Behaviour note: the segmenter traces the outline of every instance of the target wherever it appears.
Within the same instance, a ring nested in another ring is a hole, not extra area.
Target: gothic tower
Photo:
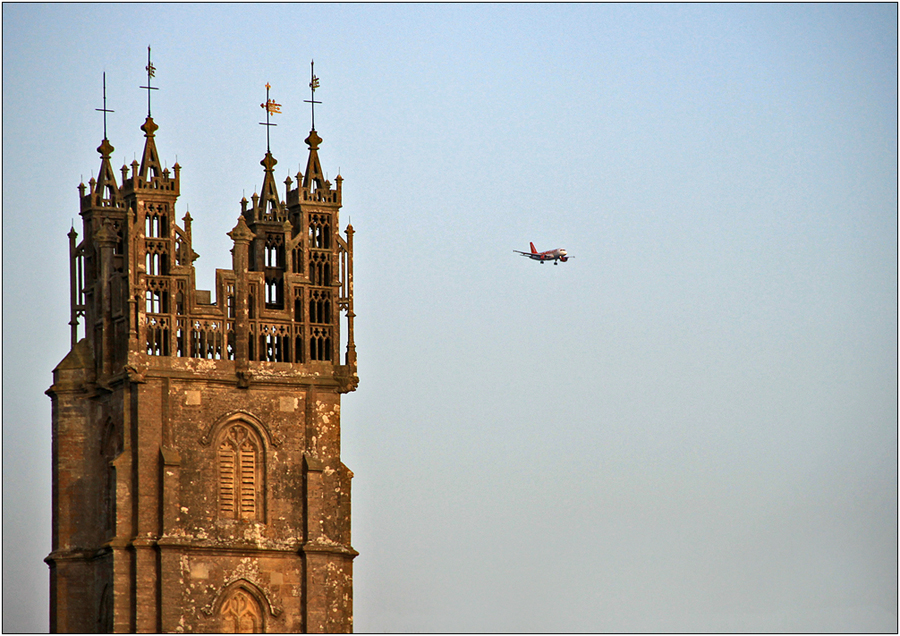
[[[149,114],[149,96],[142,161],[121,168],[121,186],[111,165],[114,148],[103,134],[98,178],[79,186],[83,239],[70,230],[72,350],[53,371],[52,399],[52,551],[46,560],[50,568],[50,628],[57,632],[344,632],[352,631],[352,549],[350,534],[350,471],[340,459],[340,399],[358,386],[353,329],[353,228],[339,233],[342,178],[325,181],[319,161],[320,138],[314,128],[309,134],[307,170],[286,181],[282,200],[274,176],[275,157],[264,154],[262,192],[242,201],[232,238],[231,269],[216,269],[215,296],[196,288],[190,214],[175,222],[182,167],[163,168],[156,144],[157,125]]]

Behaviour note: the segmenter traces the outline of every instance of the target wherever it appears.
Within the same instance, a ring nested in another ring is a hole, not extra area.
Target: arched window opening
[[[114,201],[117,195],[117,191],[111,183],[105,183],[101,189],[101,206],[108,207],[114,205]]]
[[[151,289],[146,291],[146,312],[155,314],[162,313],[168,313],[168,294],[164,291]]]
[[[145,217],[145,225],[144,229],[146,238],[166,238],[168,235],[168,230],[167,215],[161,212],[162,208],[155,208],[150,205]]]
[[[310,291],[309,310],[309,321],[312,323],[331,323],[331,312],[330,293],[325,291]]]
[[[148,248],[146,255],[146,259],[145,263],[146,269],[146,274],[151,276],[168,274],[168,254],[164,251],[157,251],[158,247],[154,246],[154,248]]]
[[[331,249],[330,224],[327,215],[312,214],[310,218],[309,233],[310,247],[318,249]]]
[[[169,321],[165,316],[151,315],[146,316],[146,352],[149,355],[162,356],[169,356]]]
[[[191,325],[191,357],[217,360],[222,359],[225,354],[223,347],[223,331],[221,322],[212,320],[208,321],[194,320]]]
[[[266,292],[266,307],[270,309],[283,309],[283,280],[279,277],[272,277],[265,280]]]
[[[261,504],[261,487],[260,444],[255,434],[244,424],[235,424],[226,431],[218,448],[218,463],[219,511],[220,517],[247,521],[259,518]]]
[[[160,313],[159,300],[157,293],[151,290],[146,290],[146,307],[145,309],[146,313]]]
[[[310,360],[321,361],[331,361],[332,357],[331,346],[331,340],[329,330],[322,328],[310,329],[309,352],[309,356]]]
[[[281,262],[280,251],[278,247],[270,244],[266,246],[265,258],[266,256],[266,267],[276,268],[281,267]]]
[[[238,588],[222,603],[220,612],[222,633],[259,633],[263,631],[263,612],[258,600],[246,590]]]
[[[309,267],[309,271],[310,283],[314,285],[325,286],[331,285],[331,268],[329,258],[327,254],[317,253],[311,256]]]

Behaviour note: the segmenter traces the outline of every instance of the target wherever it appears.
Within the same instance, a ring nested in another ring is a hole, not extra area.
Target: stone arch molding
[[[270,592],[263,587],[244,577],[230,577],[218,591],[212,602],[201,610],[208,616],[216,616],[221,612],[223,604],[230,598],[233,593],[239,590],[243,591],[254,597],[261,607],[273,617],[278,617],[283,611],[272,599]]]
[[[222,430],[231,425],[239,422],[249,426],[256,431],[266,448],[271,447],[278,447],[283,441],[283,436],[272,433],[267,425],[250,412],[243,410],[238,410],[227,413],[208,425],[200,439],[200,443],[205,446],[209,446]]]

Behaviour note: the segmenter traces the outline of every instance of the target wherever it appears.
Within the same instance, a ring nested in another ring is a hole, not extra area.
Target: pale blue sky
[[[356,307],[361,388],[343,402],[343,460],[353,471],[356,631],[897,631],[897,6],[893,4],[484,5],[16,4],[3,4],[3,539],[3,631],[46,631],[50,532],[50,372],[69,349],[67,231],[78,217],[77,186],[99,168],[101,74],[106,72],[114,166],[129,162],[142,151],[147,44],[157,69],[153,108],[162,160],[183,165],[179,215],[191,210],[199,287],[211,288],[216,267],[230,267],[229,238],[242,198],[260,187],[265,140],[260,108],[267,81],[282,108],[271,142],[280,181],[306,160],[309,60],[321,79],[316,116],[324,170],[345,178],[343,218],[356,228]],[[533,263],[514,254],[533,240],[540,250],[564,246],[576,258],[558,267]]]

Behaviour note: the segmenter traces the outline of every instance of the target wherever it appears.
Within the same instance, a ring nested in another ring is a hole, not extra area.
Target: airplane
[[[546,261],[553,261],[554,265],[558,265],[558,261],[566,262],[566,261],[573,256],[568,256],[566,250],[561,248],[542,252],[538,252],[535,247],[533,242],[530,243],[531,253],[517,250],[512,250],[515,252],[534,260],[538,260],[542,264]]]

